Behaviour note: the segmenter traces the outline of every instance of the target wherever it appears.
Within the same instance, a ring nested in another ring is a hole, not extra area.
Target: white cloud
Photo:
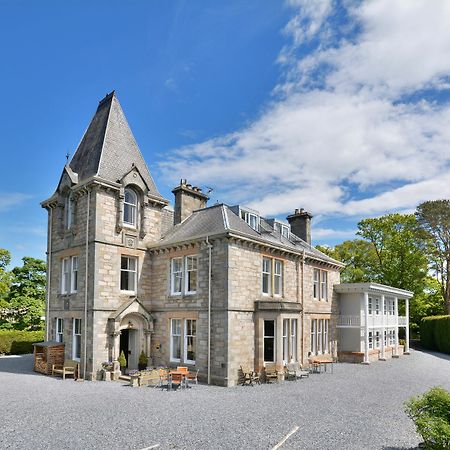
[[[298,9],[284,30],[291,40],[280,52],[284,81],[274,88],[275,97],[251,124],[233,133],[175,150],[161,166],[163,173],[174,181],[189,174],[193,182],[214,185],[222,200],[232,202],[246,202],[266,215],[287,214],[297,207],[305,207],[314,214],[360,216],[414,208],[421,201],[437,198],[450,197],[450,103],[428,100],[423,94],[423,88],[435,94],[447,88],[450,70],[450,2],[418,0],[397,3],[389,0],[348,3],[347,12],[353,21],[347,30],[359,27],[358,34],[344,34],[338,38],[339,33],[328,19],[334,15],[331,1],[315,2],[304,0],[291,0],[288,4]],[[318,40],[317,46],[305,56],[303,43],[311,44],[312,39]]]
[[[32,197],[31,195],[20,193],[0,193],[0,212],[5,211],[12,208],[13,207],[21,204]]]

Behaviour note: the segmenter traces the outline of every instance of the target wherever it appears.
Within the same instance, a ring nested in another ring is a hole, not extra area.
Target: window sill
[[[136,291],[122,290],[120,290],[120,294],[123,295],[133,296],[136,295]]]

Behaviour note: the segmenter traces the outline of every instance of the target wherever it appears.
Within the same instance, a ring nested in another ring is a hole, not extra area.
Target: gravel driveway
[[[450,391],[450,356],[413,351],[410,356],[369,365],[337,364],[333,373],[313,374],[307,379],[260,386],[227,388],[199,385],[187,390],[169,392],[151,388],[132,388],[121,382],[77,382],[44,376],[32,372],[32,355],[0,358],[0,449],[152,449],[271,449],[279,443],[292,431],[297,430],[282,444],[281,449],[401,449],[414,448],[420,441],[410,420],[403,411],[403,402],[413,395],[422,393],[432,386],[440,385]]]

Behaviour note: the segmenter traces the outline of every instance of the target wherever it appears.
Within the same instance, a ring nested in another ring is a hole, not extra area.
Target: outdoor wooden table
[[[187,377],[188,373],[184,371],[181,371],[173,370],[169,372],[170,383],[171,385],[172,379],[172,375],[181,375],[186,388],[188,388],[188,381]]]
[[[320,369],[322,366],[325,370],[326,373],[327,369],[327,365],[331,364],[331,373],[333,373],[333,360],[323,359],[313,359],[312,362],[313,365],[318,365],[319,367],[319,372],[320,374]]]

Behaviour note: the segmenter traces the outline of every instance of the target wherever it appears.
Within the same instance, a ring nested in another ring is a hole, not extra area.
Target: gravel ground
[[[297,431],[288,438],[281,449],[411,449],[418,445],[420,438],[415,432],[413,424],[403,411],[403,403],[410,397],[438,385],[450,390],[450,356],[413,351],[411,355],[395,360],[374,363],[369,366],[346,364],[335,365],[334,373],[313,374],[308,379],[251,387],[224,388],[202,385],[174,392],[151,388],[132,388],[121,382],[77,382],[39,375],[32,372],[32,355],[0,358],[0,449],[148,449],[271,449],[297,426]]]

